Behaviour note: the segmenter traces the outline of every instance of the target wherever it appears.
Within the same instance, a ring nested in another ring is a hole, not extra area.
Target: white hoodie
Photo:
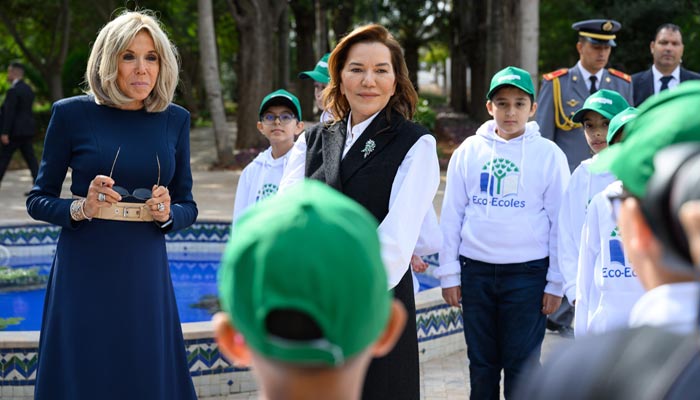
[[[568,300],[572,305],[576,297],[576,279],[578,267],[579,248],[581,241],[581,230],[585,221],[588,206],[594,195],[600,192],[617,178],[611,173],[607,172],[595,174],[590,171],[590,166],[597,156],[583,161],[574,171],[561,203],[558,219],[558,241],[559,265],[564,281],[564,292]]]
[[[261,200],[277,193],[285,166],[291,152],[289,151],[283,156],[276,159],[272,158],[272,149],[270,147],[256,157],[249,165],[245,167],[240,176],[236,192],[233,214],[233,224],[240,217],[245,209]]]
[[[483,124],[474,136],[467,138],[453,153],[447,171],[447,179],[441,215],[441,229],[443,233],[443,245],[439,256],[440,266],[436,272],[443,288],[461,285],[459,255],[485,262],[498,264],[517,263],[549,257],[550,261],[545,292],[562,296],[562,279],[557,262],[556,237],[557,214],[563,193],[570,177],[566,156],[554,142],[541,137],[537,123],[533,121],[526,124],[524,135],[507,141],[495,133],[496,124],[493,119]],[[492,163],[496,173],[489,173]]]
[[[580,337],[589,334],[598,334],[627,326],[631,310],[635,303],[642,295],[644,291],[634,271],[623,250],[621,237],[615,222],[608,196],[622,192],[622,185],[620,181],[615,181],[594,197],[589,205],[585,223],[582,230],[577,282],[576,305],[574,327],[575,336]]]

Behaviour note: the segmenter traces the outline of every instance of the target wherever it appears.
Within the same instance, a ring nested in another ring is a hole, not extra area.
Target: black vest
[[[352,146],[344,159],[342,156],[347,132],[347,118],[328,126],[321,124],[315,126],[306,133],[307,150],[305,176],[322,181],[360,203],[381,222],[387,214],[392,185],[396,174],[407,153],[422,135],[429,133],[425,128],[407,120],[394,111],[388,119],[386,111],[381,111]],[[368,150],[374,143],[373,150]]]

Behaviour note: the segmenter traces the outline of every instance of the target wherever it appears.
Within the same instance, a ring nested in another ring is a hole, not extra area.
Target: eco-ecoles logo
[[[608,266],[603,266],[602,271],[603,278],[633,278],[637,276],[632,267],[627,265],[621,238],[618,227],[615,227],[611,232],[608,239],[609,247],[609,254],[610,262]]]
[[[483,166],[480,178],[480,184],[481,192],[488,192],[492,196],[500,196],[500,197],[517,194],[518,188],[519,175],[520,171],[516,164],[509,160],[504,158],[498,158],[488,162]]]
[[[255,201],[257,202],[260,201],[277,193],[278,189],[278,185],[277,185],[270,183],[266,183],[258,190]]]
[[[520,176],[520,169],[515,163],[505,158],[495,158],[484,165],[481,171],[480,178],[480,189],[482,193],[488,193],[489,198],[476,196],[473,196],[472,201],[476,204],[485,205],[489,204],[496,207],[506,207],[525,208],[525,201],[517,200],[518,189]],[[505,199],[504,198],[512,195],[515,198]]]

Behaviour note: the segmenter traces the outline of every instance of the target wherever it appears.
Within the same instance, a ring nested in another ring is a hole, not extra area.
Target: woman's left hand
[[[152,197],[145,202],[149,207],[151,214],[156,221],[161,222],[166,222],[170,217],[170,212],[171,198],[169,194],[169,190],[164,186],[158,186],[154,185],[152,189]]]

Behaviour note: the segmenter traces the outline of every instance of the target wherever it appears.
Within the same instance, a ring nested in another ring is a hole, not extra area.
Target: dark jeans
[[[15,150],[19,149],[30,170],[34,182],[35,181],[38,173],[38,163],[33,150],[32,143],[33,137],[29,136],[17,137],[10,137],[9,145],[1,145],[0,154],[0,183],[4,175],[13,155]]]
[[[549,258],[522,263],[510,264],[490,264],[460,256],[461,270],[461,284],[464,330],[470,366],[471,399],[499,399],[501,369],[505,370],[504,392],[506,398],[510,398],[517,380],[530,357],[539,357],[544,336],[546,316],[541,312]]]

